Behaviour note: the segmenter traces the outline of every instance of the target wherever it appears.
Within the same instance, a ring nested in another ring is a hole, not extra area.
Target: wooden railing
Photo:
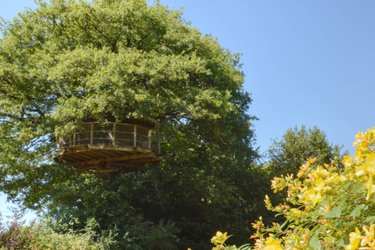
[[[59,150],[75,146],[84,145],[111,145],[117,147],[137,147],[145,149],[150,149],[156,153],[160,154],[160,146],[158,142],[152,140],[152,129],[141,126],[140,125],[124,123],[110,123],[105,126],[101,126],[99,123],[93,122],[84,123],[81,129],[68,138],[60,138],[58,141],[58,146]]]

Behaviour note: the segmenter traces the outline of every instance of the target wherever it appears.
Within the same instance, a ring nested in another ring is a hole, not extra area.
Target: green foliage
[[[21,222],[15,219],[10,225],[1,229],[0,234],[0,249],[45,249],[68,250],[89,250],[112,249],[114,242],[110,236],[103,238],[99,238],[94,230],[95,224],[93,221],[88,223],[82,232],[74,232],[65,224],[55,224],[47,221],[31,225],[25,225]],[[55,229],[59,227],[59,231]]]
[[[273,206],[267,195],[265,200],[267,208],[284,216],[285,220],[283,224],[274,223],[271,227],[265,228],[261,220],[252,225],[258,232],[251,237],[256,238],[256,249],[375,249],[375,222],[374,218],[375,204],[375,187],[374,183],[375,173],[375,127],[363,134],[359,133],[354,144],[357,148],[354,157],[348,155],[343,158],[342,163],[346,169],[339,169],[335,163],[321,165],[314,159],[310,159],[302,165],[296,177],[291,175],[284,177],[278,177],[273,180],[272,187],[276,192],[287,189],[286,202]]]
[[[274,193],[270,187],[272,179],[276,176],[296,175],[301,165],[305,163],[306,160],[313,157],[317,163],[323,165],[333,163],[340,169],[344,168],[340,161],[342,157],[339,146],[330,144],[327,139],[326,134],[321,130],[315,127],[309,129],[304,126],[300,128],[288,129],[283,136],[281,140],[275,141],[270,147],[268,151],[268,160],[264,165],[262,169],[263,179],[262,186],[267,185],[263,188],[262,195],[268,194],[273,201],[280,204],[285,199],[286,191]],[[263,222],[267,225],[271,225],[271,223],[274,219],[275,213],[266,209],[260,209],[259,216],[262,216]],[[283,221],[283,217],[278,215],[277,219],[279,222]],[[262,204],[257,206],[263,208]]]
[[[2,227],[0,230],[0,249],[30,249],[31,242],[33,238],[33,234],[34,232],[32,228],[30,227],[24,227],[20,225],[18,221],[13,221],[9,227],[7,228]]]
[[[334,160],[339,161],[340,155],[340,147],[336,145],[331,145],[328,141],[324,132],[316,127],[308,129],[304,126],[300,128],[288,129],[286,133],[283,136],[282,140],[273,142],[275,143],[269,148],[268,154],[269,158],[268,168],[273,174],[273,176],[291,174],[296,174],[300,166],[309,158],[315,158],[317,163],[322,164],[329,163]]]
[[[179,249],[176,247],[177,243],[177,239],[174,234],[176,230],[174,225],[170,223],[163,223],[161,222],[156,225],[150,222],[139,222],[128,228],[128,232],[124,234],[125,244],[122,249],[127,249],[131,250],[142,249]]]
[[[86,221],[93,217],[99,224],[98,230],[117,230],[117,240],[122,248],[126,243],[124,236],[140,223],[156,231],[154,237],[168,238],[168,243],[178,237],[178,247],[207,247],[206,238],[218,228],[227,228],[241,239],[247,238],[247,221],[255,217],[257,192],[251,181],[257,179],[251,166],[257,155],[251,146],[253,139],[251,123],[254,118],[246,114],[251,99],[242,87],[243,79],[238,56],[220,47],[216,40],[192,28],[182,20],[181,11],[171,11],[158,3],[148,5],[146,0],[83,1],[63,0],[39,1],[38,8],[21,13],[11,22],[3,22],[0,47],[0,188],[12,199],[30,208],[44,209],[55,218],[66,221],[77,220],[74,229],[83,229]],[[103,123],[131,118],[145,119],[157,124],[156,130],[165,160],[156,168],[128,174],[118,173],[99,176],[91,173],[82,174],[67,165],[58,164],[53,161],[55,150],[54,137],[71,134],[88,117]],[[160,225],[161,221],[169,221],[175,226]],[[165,228],[167,233],[159,235]]]
[[[250,250],[251,248],[250,244],[246,244],[241,246],[238,248],[234,245],[229,245],[225,242],[232,236],[228,236],[227,233],[228,232],[221,233],[223,232],[218,231],[215,236],[214,235],[211,239],[211,243],[215,245],[212,249],[213,250]]]

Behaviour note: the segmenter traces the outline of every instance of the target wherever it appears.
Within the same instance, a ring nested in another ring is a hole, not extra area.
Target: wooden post
[[[94,123],[90,123],[90,145],[93,145],[94,129]]]
[[[112,137],[113,141],[113,145],[116,146],[116,123],[113,123],[113,131],[112,136],[113,138]]]
[[[135,148],[137,145],[137,125],[134,124],[134,135],[133,140],[134,138],[133,145]]]
[[[148,130],[148,148],[151,149],[152,143],[152,130],[150,130],[152,129]]]
[[[73,135],[73,146],[77,145],[76,144],[76,130]]]

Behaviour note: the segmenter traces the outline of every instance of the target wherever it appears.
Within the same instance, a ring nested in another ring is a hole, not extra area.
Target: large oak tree
[[[143,244],[157,245],[159,241],[152,238],[164,237],[164,242],[171,242],[170,246],[202,246],[215,230],[222,228],[240,236],[246,237],[248,221],[254,218],[255,205],[252,200],[260,199],[254,186],[251,167],[257,154],[252,147],[253,135],[250,123],[254,118],[246,114],[251,100],[243,88],[243,77],[238,56],[223,48],[210,35],[203,35],[183,20],[180,11],[173,11],[157,3],[149,5],[146,0],[96,0],[92,1],[52,0],[48,2],[40,1],[36,9],[22,12],[11,22],[1,22],[0,59],[0,188],[12,199],[20,202],[26,207],[42,210],[59,219],[78,220],[76,227],[82,227],[88,218],[96,218],[102,230],[116,230],[121,247],[129,246],[148,247]],[[56,148],[54,138],[72,133],[87,116],[104,124],[109,120],[121,121],[125,118],[144,119],[155,123],[158,137],[161,143],[164,160],[159,166],[134,173],[115,173],[104,175],[79,172],[70,166],[53,162]]]

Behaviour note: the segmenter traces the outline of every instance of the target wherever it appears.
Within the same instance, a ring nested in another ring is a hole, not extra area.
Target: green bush
[[[110,235],[107,237],[100,237],[95,231],[96,222],[90,220],[84,230],[80,232],[76,232],[69,228],[69,225],[62,224],[54,223],[48,220],[30,225],[25,225],[17,220],[15,220],[7,226],[1,228],[0,235],[0,249],[27,249],[40,250],[44,249],[65,250],[92,250],[111,249],[111,246],[115,244]],[[60,231],[56,230],[58,227]]]

